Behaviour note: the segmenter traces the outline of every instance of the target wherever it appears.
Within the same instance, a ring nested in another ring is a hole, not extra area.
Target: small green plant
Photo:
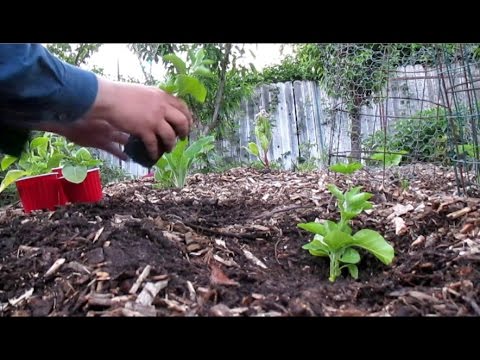
[[[340,219],[338,223],[328,220],[323,223],[312,222],[306,223],[298,223],[298,227],[315,234],[313,240],[301,248],[308,250],[311,255],[329,257],[330,261],[329,281],[334,282],[338,276],[340,276],[343,268],[347,268],[350,274],[354,279],[358,278],[358,264],[361,259],[360,253],[354,247],[362,248],[370,252],[382,262],[387,265],[393,261],[394,253],[394,249],[378,232],[368,229],[362,229],[352,235],[352,228],[348,225],[351,220],[365,210],[372,208],[372,203],[368,201],[373,195],[366,192],[360,192],[361,186],[354,187],[343,194],[335,185],[331,184],[326,187],[337,199],[340,212]]]
[[[247,147],[243,147],[251,154],[257,157],[261,163],[265,168],[270,168],[270,163],[268,157],[268,150],[270,146],[272,139],[272,126],[270,122],[270,116],[265,110],[261,110],[259,114],[256,115],[255,135],[260,144],[262,152],[261,153],[257,143],[253,142],[249,142]]]
[[[188,139],[179,140],[171,153],[164,154],[155,165],[155,180],[163,186],[167,187],[174,186],[180,188],[185,186],[187,174],[194,162],[203,154],[207,153],[214,148],[214,136],[205,136],[192,143],[187,147],[188,143]]]
[[[210,151],[214,148],[214,136],[204,136],[189,145],[189,139],[179,139],[171,153],[166,153],[159,159],[155,165],[155,180],[163,186],[167,187],[174,186],[181,188],[185,186],[187,175],[194,162]],[[199,103],[204,103],[207,93],[206,88],[199,79],[203,76],[209,76],[210,72],[205,65],[211,64],[211,60],[205,59],[205,51],[202,49],[195,53],[189,52],[190,65],[189,66],[175,54],[168,54],[163,57],[164,61],[172,63],[176,70],[169,78],[166,83],[160,86],[163,90],[184,99],[190,97]]]
[[[399,166],[402,160],[403,155],[407,154],[407,151],[403,150],[399,150],[392,153],[387,151],[382,147],[381,147],[379,148],[378,148],[376,153],[372,155],[370,159],[376,161],[376,162],[380,162],[386,167]]]
[[[347,174],[351,174],[363,168],[363,165],[359,162],[352,162],[348,163],[337,163],[329,167],[330,170],[338,173]]]
[[[64,156],[60,163],[61,166],[63,166],[62,172],[65,179],[73,183],[79,184],[83,182],[87,176],[88,169],[100,165],[103,161],[93,158],[90,152],[86,148],[82,147],[75,151],[69,156]]]
[[[402,190],[403,191],[409,190],[408,189],[410,185],[410,183],[408,179],[404,178],[403,177],[400,181],[400,186]]]
[[[20,158],[15,157],[10,155],[6,155],[2,158],[0,166],[2,171],[9,169],[12,165],[16,165],[16,169],[10,169],[6,174],[0,185],[0,192],[3,191],[17,180],[23,177],[39,175],[47,173],[53,168],[58,166],[60,160],[50,145],[50,138],[44,135],[35,137],[28,143]]]
[[[16,166],[7,172],[0,185],[0,192],[3,191],[17,180],[24,177],[45,174],[49,172],[55,167],[63,166],[63,174],[67,180],[76,183],[81,183],[87,175],[87,168],[98,165],[102,162],[93,158],[89,151],[85,148],[79,148],[75,150],[76,146],[72,143],[68,142],[64,137],[46,132],[37,134],[27,145],[20,158],[8,155],[4,156],[1,161],[0,166],[1,171],[5,171],[12,166]]]

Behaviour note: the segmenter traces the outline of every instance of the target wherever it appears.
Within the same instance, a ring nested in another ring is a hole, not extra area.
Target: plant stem
[[[330,273],[329,280],[332,282],[334,282],[337,276],[338,260],[336,255],[337,254],[333,252],[329,254],[330,260]]]

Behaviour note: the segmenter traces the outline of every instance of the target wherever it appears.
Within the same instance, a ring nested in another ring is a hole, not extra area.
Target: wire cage
[[[331,55],[326,61],[323,88],[329,89],[330,103],[325,106],[329,109],[326,149],[329,165],[337,162],[360,161],[366,166],[385,168],[397,165],[426,163],[435,165],[441,168],[454,170],[458,193],[470,196],[480,196],[480,176],[478,139],[480,96],[480,59],[479,44],[328,44],[326,53]]]

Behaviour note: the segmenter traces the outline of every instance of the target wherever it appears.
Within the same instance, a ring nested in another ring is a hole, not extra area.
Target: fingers
[[[117,131],[113,131],[111,134],[111,139],[112,141],[122,145],[125,145],[128,141],[129,135],[123,132]]]
[[[188,136],[190,129],[190,125],[185,116],[183,112],[180,111],[173,107],[169,107],[166,112],[165,117],[166,120],[173,129],[176,135],[182,139]]]
[[[160,151],[159,150],[159,145],[155,133],[151,132],[146,132],[140,136],[147,150],[149,155],[152,160],[155,160],[159,158]]]
[[[168,103],[177,110],[181,112],[186,118],[188,122],[188,125],[190,128],[193,123],[193,116],[191,112],[186,103],[182,100],[172,95],[169,95],[169,99]]]
[[[113,143],[109,143],[102,146],[99,148],[110,153],[115,156],[124,161],[126,161],[128,160],[128,156],[119,148],[118,144],[111,142]]]

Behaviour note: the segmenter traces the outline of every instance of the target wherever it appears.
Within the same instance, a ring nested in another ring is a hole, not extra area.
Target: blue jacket
[[[58,121],[75,121],[90,109],[97,95],[98,86],[96,74],[79,68],[62,61],[50,53],[46,48],[39,44],[9,44],[0,46],[0,122],[8,121],[14,124],[19,124],[24,121],[39,121],[43,120]]]
[[[50,121],[69,122],[78,119],[90,109],[96,97],[98,89],[98,81],[95,74],[71,65],[59,59],[50,53],[46,48],[39,44],[0,44],[0,151],[18,156],[25,143],[28,139],[29,131],[33,123],[41,121]]]

